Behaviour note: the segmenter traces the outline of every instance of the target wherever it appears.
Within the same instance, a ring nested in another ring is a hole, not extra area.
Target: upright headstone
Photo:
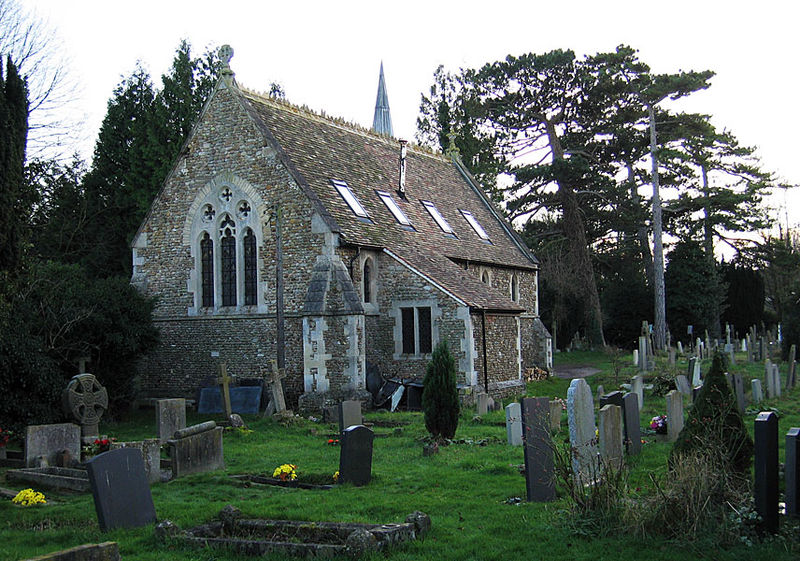
[[[644,402],[644,387],[643,378],[641,375],[633,376],[631,387],[631,391],[637,394],[639,401],[640,410],[643,406]]]
[[[133,448],[123,448],[99,454],[87,462],[87,470],[100,528],[103,532],[116,528],[129,528],[143,526],[156,521],[156,515],[142,457],[140,450]]]
[[[676,441],[684,425],[683,397],[681,393],[676,390],[672,390],[666,394],[667,426],[668,441],[672,443]]]
[[[24,459],[26,467],[35,467],[39,462],[39,458],[43,459],[44,463],[49,466],[57,466],[56,457],[62,451],[67,450],[72,458],[80,460],[81,446],[81,429],[78,425],[70,423],[62,423],[60,424],[38,425],[30,425],[26,427],[25,434]]]
[[[607,465],[611,465],[620,468],[623,456],[623,445],[624,439],[622,417],[622,408],[616,405],[608,404],[602,407],[599,412],[599,449],[601,457]]]
[[[602,395],[599,399],[599,407],[601,408],[609,404],[618,406],[622,408],[623,402],[623,393],[619,391],[615,391]]]
[[[785,501],[786,515],[794,517],[800,516],[800,454],[798,454],[798,445],[800,442],[800,428],[793,427],[789,429],[786,435],[785,446]]]
[[[692,385],[696,387],[702,385],[701,372],[701,366],[699,358],[693,358],[689,360],[690,370],[691,368],[690,374],[692,378]]]
[[[741,374],[732,374],[732,382],[733,392],[736,399],[737,407],[740,414],[744,414],[746,407],[746,403],[743,383],[743,379]]]
[[[639,366],[639,353],[638,349],[634,349],[633,352],[632,362],[635,367]]]
[[[512,402],[505,408],[506,416],[506,420],[507,440],[509,445],[515,446],[519,446],[523,444],[522,431],[521,404],[517,402]]]
[[[175,431],[186,427],[186,412],[185,399],[180,398],[174,399],[159,399],[156,403],[156,421],[158,437],[159,441],[163,443],[174,435]]]
[[[754,404],[760,404],[763,400],[763,393],[761,381],[760,379],[751,379],[751,387],[752,399]]]
[[[782,385],[781,380],[779,365],[777,364],[773,364],[772,367],[773,387],[775,392],[775,397],[781,397],[781,389]]]
[[[637,394],[630,392],[623,395],[623,410],[626,445],[628,454],[635,455],[640,453],[642,449],[640,419],[640,413]]]
[[[647,338],[644,336],[639,336],[639,371],[642,372],[646,371],[648,369],[648,365],[649,357],[647,351]]]
[[[481,392],[476,395],[477,415],[484,415],[488,413],[488,401],[489,397],[487,393]]]
[[[668,351],[668,362],[670,366],[674,366],[676,363],[676,352],[674,348],[669,346]]]
[[[342,431],[341,437],[339,471],[339,481],[348,482],[358,486],[367,485],[371,479],[371,473],[374,435],[372,430],[362,425],[356,425],[349,427]]]
[[[548,398],[523,398],[521,402],[523,433],[527,500],[539,502],[555,500],[555,490],[553,450],[549,431],[550,405]]]
[[[598,450],[595,432],[596,430],[592,393],[587,383],[583,378],[571,380],[567,395],[567,406],[570,440],[572,456],[572,465],[576,483],[580,485],[593,484],[599,478],[597,459]]]
[[[549,402],[550,412],[550,429],[552,435],[560,431],[561,426],[562,408],[562,402],[554,400]]]
[[[339,408],[339,427],[341,432],[351,426],[361,425],[363,421],[361,406],[361,401],[353,400],[347,400],[340,403]]]
[[[603,385],[599,385],[597,386],[596,395],[598,400],[598,402],[601,398],[605,393],[605,391]]]
[[[147,439],[140,441],[116,442],[111,444],[110,449],[114,450],[122,448],[131,448],[138,449],[141,453],[146,477],[149,484],[161,481],[161,446],[158,439]]]
[[[81,426],[81,436],[85,442],[91,442],[99,436],[99,421],[108,406],[108,395],[106,389],[97,380],[93,374],[83,373],[72,377],[62,395],[62,404],[65,412],[72,415]]]
[[[681,340],[677,342],[677,347],[678,353],[681,357],[682,356],[684,355],[684,351]]]
[[[681,375],[676,376],[675,386],[678,391],[685,396],[690,397],[691,395],[691,387],[688,380],[686,376],[681,374]]]
[[[772,412],[760,412],[755,420],[754,443],[755,447],[754,462],[754,495],[756,511],[762,519],[761,528],[768,532],[777,533],[779,521],[778,503],[779,491],[778,468],[778,416]]]
[[[786,385],[787,390],[795,388],[796,383],[796,344],[791,344],[788,360],[788,369]]]

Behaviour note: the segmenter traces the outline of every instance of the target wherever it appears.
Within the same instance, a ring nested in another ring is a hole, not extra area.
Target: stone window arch
[[[519,303],[520,299],[519,284],[519,278],[517,273],[512,273],[510,280],[510,287],[509,287],[511,299],[515,302]]]
[[[481,281],[489,286],[492,286],[492,276],[491,271],[487,268],[482,267],[479,272],[480,272],[480,277]]]

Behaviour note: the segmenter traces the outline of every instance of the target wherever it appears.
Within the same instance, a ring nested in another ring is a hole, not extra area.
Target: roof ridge
[[[284,99],[273,97],[268,94],[246,88],[237,83],[238,88],[244,96],[254,101],[266,104],[276,108],[292,112],[306,118],[372,139],[381,141],[385,143],[394,145],[399,139],[378,133],[357,123],[338,117],[327,114],[323,111],[318,112],[306,105],[298,105]],[[446,161],[451,161],[445,154],[429,147],[409,142],[408,148],[418,154]]]

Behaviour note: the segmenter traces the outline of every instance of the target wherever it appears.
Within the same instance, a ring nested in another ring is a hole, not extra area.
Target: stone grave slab
[[[54,552],[26,560],[27,561],[120,561],[119,547],[117,542],[104,542],[99,544],[86,544],[67,549]]]
[[[108,531],[115,528],[128,528],[144,526],[156,521],[156,514],[145,472],[144,464],[140,450],[133,448],[123,448],[102,453],[89,460],[86,464],[99,524],[101,531]]]
[[[349,427],[342,431],[340,445],[339,478],[340,482],[349,482],[357,486],[367,485],[371,479],[371,474],[374,432],[361,424]]]
[[[176,478],[194,473],[213,471],[224,468],[222,427],[216,427],[215,422],[211,421],[180,430],[175,433],[175,438],[167,441],[169,454],[172,464],[173,477]]]
[[[794,427],[787,432],[785,440],[785,497],[786,515],[794,517],[800,516],[800,454],[798,454],[798,445],[800,442],[800,428]]]
[[[523,398],[521,402],[523,436],[527,500],[536,502],[551,501],[555,499],[554,465],[553,452],[550,434],[550,411],[551,403],[548,398]]]
[[[182,398],[177,398],[173,399],[159,399],[156,403],[156,422],[158,438],[162,444],[172,437],[175,431],[186,427],[186,400]]]
[[[37,459],[41,457],[48,466],[55,466],[58,453],[64,450],[68,450],[72,458],[79,459],[81,451],[81,427],[72,423],[60,423],[62,424],[30,425],[25,428],[24,462],[26,467],[37,467]]]
[[[593,484],[599,475],[596,459],[598,452],[595,434],[596,429],[592,393],[585,379],[573,379],[570,384],[567,395],[567,406],[569,430],[573,469],[577,483],[583,485]]]
[[[521,407],[520,403],[514,402],[505,407],[506,417],[507,440],[509,445],[514,446],[519,446],[523,444],[522,430]]]
[[[640,420],[640,413],[637,395],[630,392],[623,395],[623,413],[625,432],[625,438],[627,453],[633,455],[639,454],[642,448]]]
[[[351,426],[361,425],[363,421],[361,406],[361,401],[353,400],[345,400],[339,404],[339,424],[340,432]]]
[[[773,412],[760,412],[754,422],[755,429],[754,434],[754,495],[756,511],[762,517],[761,528],[766,532],[777,533],[779,521],[778,504],[779,492],[778,469],[778,416]]]
[[[90,491],[90,486],[86,470],[73,468],[51,467],[44,467],[40,468],[33,468],[11,469],[6,472],[7,481],[19,482],[34,488],[45,488],[60,491],[72,491],[81,493]]]
[[[666,394],[667,426],[668,441],[672,443],[676,441],[684,425],[683,395],[676,390],[672,390]]]
[[[259,386],[237,386],[229,388],[231,412],[241,414],[259,414],[261,399],[263,388]],[[198,413],[203,414],[224,414],[224,408],[222,396],[222,391],[220,387],[207,387],[201,388],[198,404]]]
[[[622,407],[609,403],[600,408],[599,413],[599,445],[600,455],[606,464],[618,467],[620,466],[623,458],[623,446],[624,440],[622,416]]]
[[[133,448],[139,450],[142,455],[146,477],[150,484],[161,481],[161,445],[158,439],[148,439],[140,441],[116,442],[111,444],[111,449]]]

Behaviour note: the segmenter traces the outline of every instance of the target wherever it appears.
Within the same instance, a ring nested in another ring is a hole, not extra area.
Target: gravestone
[[[644,402],[644,395],[643,378],[641,375],[633,376],[631,387],[631,391],[637,394],[639,401],[640,410],[643,406]]]
[[[597,400],[599,401],[604,394],[605,396],[605,391],[603,385],[598,385],[596,390]]]
[[[677,344],[678,355],[683,356],[684,354],[683,346],[681,341],[678,341]]]
[[[553,400],[549,402],[550,410],[550,429],[552,435],[560,431],[561,426],[562,410],[562,406],[560,401]]]
[[[778,469],[778,416],[772,412],[760,412],[755,420],[754,443],[755,447],[754,462],[754,496],[756,510],[762,521],[760,525],[763,530],[773,533],[778,532],[778,502],[779,492]]]
[[[676,353],[674,348],[669,346],[668,351],[668,364],[673,367],[676,363]]]
[[[512,402],[505,408],[506,418],[507,440],[509,445],[515,446],[519,446],[523,444],[522,434],[521,403]]]
[[[556,497],[555,490],[553,450],[549,432],[549,422],[551,402],[546,398],[522,398],[521,403],[526,485],[527,500],[536,502],[553,501]]]
[[[42,458],[46,466],[56,466],[57,455],[64,450],[68,451],[72,458],[79,460],[81,451],[81,428],[77,425],[70,423],[38,425],[30,425],[26,427],[25,434],[24,459],[25,467],[37,467],[38,458]]]
[[[347,428],[341,433],[339,471],[339,481],[348,482],[358,486],[367,485],[371,479],[371,473],[374,432],[363,425],[355,425]]]
[[[686,376],[681,374],[677,376],[675,381],[676,389],[683,395],[688,397],[691,396],[691,387]]]
[[[672,443],[676,441],[684,425],[683,398],[682,394],[676,390],[672,390],[666,394],[667,426],[668,441]]]
[[[699,386],[702,384],[701,375],[701,366],[700,359],[692,356],[689,360],[688,370],[692,380],[692,386]]]
[[[647,338],[643,336],[639,336],[639,371],[643,372],[648,370],[648,364],[649,358],[647,350]]]
[[[763,397],[762,384],[760,379],[751,379],[751,387],[752,399],[754,404],[758,404],[763,401]]]
[[[619,391],[615,391],[602,395],[599,399],[599,407],[601,408],[608,404],[615,405],[621,407],[623,406],[623,393]]]
[[[354,400],[347,400],[339,403],[339,428],[341,432],[351,426],[361,425],[363,421],[361,409],[361,402]]]
[[[778,364],[773,364],[772,367],[773,386],[775,394],[775,397],[781,397],[781,388],[782,388],[780,372]]]
[[[576,483],[580,485],[593,484],[600,475],[597,471],[597,454],[598,454],[592,394],[587,382],[583,379],[573,379],[570,384],[567,395],[567,407],[570,441],[572,456],[572,465]]]
[[[787,516],[797,517],[800,516],[800,454],[798,454],[798,443],[800,443],[800,428],[793,427],[787,432],[785,442],[785,507]]]
[[[477,415],[483,415],[487,414],[488,410],[488,399],[489,397],[487,393],[483,392],[476,394],[476,401]]]
[[[277,360],[271,360],[271,376],[265,381],[269,385],[271,401],[266,412],[272,414],[281,415],[286,414],[287,410],[285,402],[282,380],[286,376],[285,369],[279,369]]]
[[[638,366],[639,364],[639,351],[636,349],[634,349],[633,352],[632,363],[633,361],[633,366]]]
[[[602,406],[599,412],[599,449],[601,458],[609,465],[620,467],[623,457],[623,444],[624,440],[622,416],[622,408],[616,405],[609,404]]]
[[[795,388],[796,382],[796,344],[791,344],[788,360],[788,369],[786,385],[787,390]]]
[[[169,454],[172,464],[173,479],[186,475],[224,469],[222,426],[218,428],[213,420],[176,431],[173,439],[167,441]]]
[[[223,361],[219,366],[219,376],[216,380],[216,383],[220,385],[221,391],[223,410],[227,420],[233,412],[231,407],[230,390],[229,384],[235,380],[227,374],[227,364]]]
[[[159,399],[156,403],[156,420],[158,439],[162,444],[172,437],[175,431],[186,427],[186,410],[185,399],[180,398],[174,399]]]
[[[83,373],[72,377],[62,395],[62,404],[65,412],[72,415],[81,426],[81,435],[85,443],[89,443],[99,437],[99,421],[108,406],[108,397],[106,389],[100,385],[93,374]]]
[[[692,402],[694,403],[696,400],[702,388],[702,384],[701,386],[697,386],[692,388]]]
[[[744,414],[746,407],[746,403],[742,376],[739,374],[732,374],[732,382],[733,392],[736,399],[737,407],[740,414]]]
[[[623,413],[627,453],[633,455],[639,454],[642,448],[640,420],[640,413],[637,395],[630,392],[623,395]]]
[[[161,481],[161,446],[158,439],[148,439],[140,441],[116,442],[111,444],[111,450],[127,448],[131,448],[139,450],[142,456],[146,478],[149,484],[155,483]]]
[[[156,515],[141,453],[137,448],[123,448],[99,454],[86,463],[89,479],[100,528],[104,532],[116,528],[130,528],[143,526],[156,521]]]
[[[230,406],[232,413],[243,414],[258,414],[260,411],[260,406],[263,390],[262,386],[237,386],[229,388],[228,393]],[[203,414],[225,414],[225,409],[221,387],[205,387],[200,389],[200,394],[198,404],[198,413]]]

